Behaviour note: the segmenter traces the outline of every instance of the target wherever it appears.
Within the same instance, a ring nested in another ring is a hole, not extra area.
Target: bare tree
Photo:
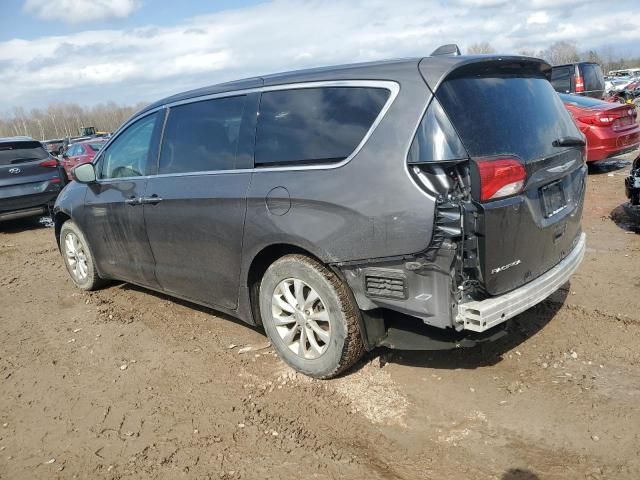
[[[536,53],[534,50],[522,49],[518,51],[518,54],[523,56],[530,57],[540,57],[541,55],[541,53]]]
[[[579,61],[580,59],[576,46],[572,43],[564,41],[559,41],[550,45],[547,49],[542,52],[542,57],[552,65],[556,65],[575,62]]]
[[[58,104],[49,106],[46,110],[34,109],[28,113],[21,107],[15,107],[10,114],[0,115],[0,136],[26,135],[40,140],[74,136],[79,134],[79,128],[83,126],[94,126],[96,130],[110,132],[115,130],[134,113],[145,105],[141,103],[133,106],[120,106],[112,102],[104,104],[99,104],[92,107],[85,107],[75,104]]]
[[[495,53],[495,49],[490,43],[486,41],[475,43],[471,45],[466,49],[469,54],[488,54]]]

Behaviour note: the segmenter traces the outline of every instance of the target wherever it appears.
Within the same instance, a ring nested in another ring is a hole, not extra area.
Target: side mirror
[[[71,172],[72,178],[80,183],[86,183],[84,184],[92,183],[96,181],[96,174],[94,165],[91,163],[85,163],[75,167]]]

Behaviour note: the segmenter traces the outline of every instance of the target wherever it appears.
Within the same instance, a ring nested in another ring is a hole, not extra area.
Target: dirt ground
[[[159,478],[234,479],[298,478],[403,479],[639,479],[640,471],[640,238],[623,214],[623,179],[629,168],[611,165],[589,176],[583,227],[588,235],[588,255],[571,284],[540,305],[511,321],[507,338],[471,349],[440,352],[373,352],[353,372],[333,381],[312,381],[289,370],[266,344],[263,333],[218,313],[121,283],[87,295],[73,287],[54,244],[53,229],[28,220],[0,225],[0,479],[66,478],[97,479]]]

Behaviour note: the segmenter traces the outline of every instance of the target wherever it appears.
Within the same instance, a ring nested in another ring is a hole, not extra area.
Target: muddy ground
[[[105,479],[155,478],[240,479],[286,478],[415,479],[640,479],[640,238],[623,214],[623,179],[628,169],[611,166],[589,176],[583,227],[589,236],[587,257],[571,284],[542,304],[511,321],[508,338],[472,349],[430,353],[374,351],[351,373],[333,381],[312,381],[289,370],[265,344],[264,334],[221,314],[122,283],[94,293],[83,293],[72,286],[54,243],[53,230],[31,220],[0,225],[0,479],[64,478]],[[243,346],[253,346],[252,352],[240,353]]]

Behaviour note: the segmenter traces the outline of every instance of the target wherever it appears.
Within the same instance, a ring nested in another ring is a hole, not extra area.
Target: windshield
[[[39,142],[31,141],[26,142],[18,142],[4,143],[0,144],[0,166],[26,162],[30,161],[49,159],[49,155]]]
[[[437,91],[436,95],[460,136],[471,157],[482,157],[500,155],[515,155],[525,162],[539,159],[559,152],[561,147],[554,147],[552,142],[563,137],[580,137],[581,135],[559,97],[546,78],[534,76],[488,75],[480,77],[451,79],[444,82]]]
[[[564,103],[572,105],[583,108],[589,108],[600,107],[604,104],[609,104],[607,102],[589,97],[583,96],[572,95],[564,94],[559,94],[560,98]]]

